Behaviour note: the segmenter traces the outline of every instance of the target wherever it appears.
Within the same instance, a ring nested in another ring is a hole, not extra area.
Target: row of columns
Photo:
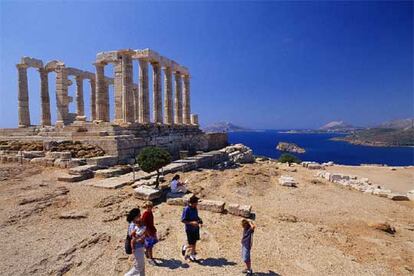
[[[190,101],[190,78],[188,74],[182,74],[177,71],[173,72],[171,67],[166,66],[162,67],[158,62],[149,62],[145,59],[139,59],[139,83],[136,87],[133,82],[133,64],[131,56],[124,54],[114,66],[115,108],[115,123],[135,122],[146,124],[150,123],[148,68],[148,63],[152,65],[153,81],[152,95],[153,109],[152,116],[156,124],[198,125],[198,116],[191,114]],[[90,97],[91,120],[110,122],[109,105],[109,84],[104,74],[105,63],[95,63],[96,71],[95,78],[89,78],[91,90]],[[69,117],[69,104],[72,98],[68,96],[68,87],[70,83],[67,68],[63,66],[58,66],[53,70],[56,74],[56,88],[57,124],[67,124]],[[18,74],[18,105],[19,127],[30,126],[29,96],[28,89],[27,72],[28,64],[17,64]],[[49,71],[42,67],[38,69],[40,76],[41,100],[41,125],[51,126],[50,100],[48,82],[48,75]],[[79,75],[75,75],[76,87],[76,120],[82,121],[86,120],[84,105],[84,98],[83,81],[86,77]],[[162,91],[162,70],[164,74],[164,83]],[[173,80],[175,89],[174,100],[173,97]],[[162,92],[164,96],[164,101],[162,101]]]
[[[174,72],[174,83],[175,89],[174,100],[172,97],[172,77],[173,73],[170,67],[161,67],[159,63],[155,62],[150,62],[145,59],[139,59],[139,81],[138,88],[134,87],[133,80],[133,63],[130,55],[125,54],[120,57],[119,61],[115,63],[114,68],[115,76],[114,80],[115,90],[115,123],[122,123],[120,122],[128,123],[137,122],[142,124],[146,124],[150,123],[150,115],[148,69],[149,63],[151,64],[153,75],[153,88],[152,90],[153,114],[154,123],[171,125],[173,124],[182,125],[180,124],[189,125],[195,122],[191,120],[190,95],[190,80],[189,75],[182,75],[179,71]],[[104,68],[107,63],[101,62],[95,64],[96,70],[96,96],[97,110],[96,119],[102,121],[109,121],[108,91],[105,85]],[[161,68],[164,72],[164,103],[162,101]]]

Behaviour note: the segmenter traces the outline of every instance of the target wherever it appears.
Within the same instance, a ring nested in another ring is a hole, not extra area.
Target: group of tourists
[[[134,275],[145,276],[145,256],[148,260],[148,264],[157,265],[153,256],[153,247],[158,241],[157,234],[157,230],[154,225],[154,217],[152,211],[153,203],[149,201],[144,204],[144,211],[141,215],[140,208],[134,208],[127,214],[128,230],[125,242],[125,250],[127,254],[133,254],[134,258],[134,265],[124,276],[130,276]],[[187,244],[181,246],[181,253],[185,260],[189,260],[192,262],[198,262],[197,256],[196,245],[197,241],[200,240],[200,229],[203,224],[203,220],[199,217],[197,208],[199,200],[195,195],[189,198],[188,204],[182,211],[181,221],[185,226],[185,230],[187,238]],[[255,225],[244,218],[241,223],[243,231],[241,242],[242,246],[242,258],[247,268],[241,272],[248,274],[252,274],[250,254],[253,234],[255,229]],[[171,191],[175,193],[183,193],[187,192],[186,183],[179,182],[180,176],[176,174],[171,182]]]

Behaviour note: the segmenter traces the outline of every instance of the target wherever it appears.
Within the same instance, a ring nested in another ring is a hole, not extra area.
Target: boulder
[[[386,196],[390,199],[396,201],[408,201],[410,200],[408,196],[403,194],[394,193],[390,193]]]
[[[84,211],[78,211],[74,210],[76,211],[71,211],[62,213],[57,217],[60,219],[76,219],[87,218],[88,216],[88,212]]]
[[[383,231],[388,233],[390,234],[394,234],[396,231],[394,227],[389,224],[390,223],[384,222],[386,223],[369,223],[368,226],[377,230]]]
[[[235,163],[251,163],[255,162],[255,159],[253,155],[253,151],[248,147],[242,144],[235,144],[222,149],[220,151],[225,153],[228,155],[229,159]]]
[[[278,181],[280,185],[290,187],[297,187],[297,183],[298,184],[294,178],[290,176],[284,176],[282,175],[279,179]]]
[[[134,191],[135,197],[136,197],[143,200],[152,200],[160,198],[162,194],[162,191],[145,185],[143,185],[134,189]]]
[[[227,209],[228,213],[239,216],[247,218],[250,218],[251,216],[251,212],[252,206],[250,205],[228,204]]]
[[[410,190],[412,191],[407,192],[407,196],[410,200],[414,201],[414,190]]]
[[[336,182],[342,180],[349,180],[350,178],[350,176],[338,173],[331,173],[329,180],[329,181],[334,182]]]
[[[203,200],[200,200],[198,204],[198,209],[200,210],[204,210],[219,213],[223,213],[224,211],[224,207],[225,203],[223,201],[207,200]]]

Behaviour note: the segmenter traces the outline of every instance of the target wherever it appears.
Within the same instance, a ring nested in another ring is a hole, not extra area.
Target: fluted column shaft
[[[148,64],[147,60],[139,59],[139,123],[145,124],[150,122],[149,117],[149,103],[148,78]]]
[[[131,56],[127,55],[123,55],[122,58],[122,92],[123,114],[123,118],[124,122],[134,122],[134,104],[133,81],[133,65]]]
[[[161,74],[160,65],[157,63],[152,63],[153,73],[153,115],[154,123],[162,123],[163,119],[162,114],[162,110],[161,79]]]
[[[96,70],[96,120],[105,121],[106,119],[106,96],[105,98],[106,89],[107,83],[106,85],[104,74],[104,64],[95,64]]]
[[[137,122],[139,121],[139,90],[138,85],[134,84],[133,85],[134,103],[134,121]]]
[[[190,115],[191,113],[190,94],[190,76],[188,75],[183,75],[183,81],[184,85],[183,92],[183,124],[188,125],[192,124],[191,123],[191,119]]]
[[[76,88],[77,86],[76,94],[77,112],[77,116],[82,117],[84,116],[84,102],[83,83],[83,78],[78,76],[76,76]]]
[[[114,84],[115,104],[114,108],[115,112],[115,122],[119,123],[123,121],[123,101],[122,97],[123,91],[122,92],[123,87],[122,82],[123,82],[122,78],[122,60],[121,60],[114,64]]]
[[[175,85],[174,104],[174,123],[177,124],[182,124],[183,120],[182,114],[183,116],[182,99],[182,83],[181,74],[177,71],[175,74]]]
[[[69,102],[68,91],[68,83],[67,72],[65,67],[58,67],[56,70],[56,92],[57,114],[57,120],[56,125],[62,124],[66,124],[68,119],[68,115],[69,111],[68,106]]]
[[[96,82],[94,79],[90,79],[90,89],[91,93],[90,94],[90,101],[91,117],[91,121],[97,120],[96,119]]]
[[[171,68],[167,67],[163,67],[164,73],[164,124],[171,125],[173,124],[173,116],[172,95],[172,75]]]
[[[48,72],[42,68],[39,68],[40,80],[41,101],[41,125],[46,126],[50,126],[51,124],[50,100],[48,82]]]
[[[22,64],[18,64],[16,65],[18,72],[18,121],[19,119],[18,126],[21,127],[25,127],[30,126],[30,122],[29,99],[28,91],[27,74],[27,66]]]

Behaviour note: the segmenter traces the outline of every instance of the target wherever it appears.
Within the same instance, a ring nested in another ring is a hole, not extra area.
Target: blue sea
[[[357,145],[353,145],[346,142],[336,141],[329,140],[330,138],[343,136],[343,134],[326,133],[322,134],[296,134],[280,133],[277,131],[270,131],[244,132],[237,132],[229,133],[229,142],[233,144],[238,143],[244,144],[252,149],[255,155],[259,155],[274,158],[278,158],[282,153],[275,149],[278,142],[289,142],[294,143],[301,147],[305,148],[306,153],[302,154],[294,154],[302,160],[321,162],[333,161],[337,164],[351,165],[370,164],[384,164],[394,166],[399,166],[414,165],[414,147],[374,147]]]

